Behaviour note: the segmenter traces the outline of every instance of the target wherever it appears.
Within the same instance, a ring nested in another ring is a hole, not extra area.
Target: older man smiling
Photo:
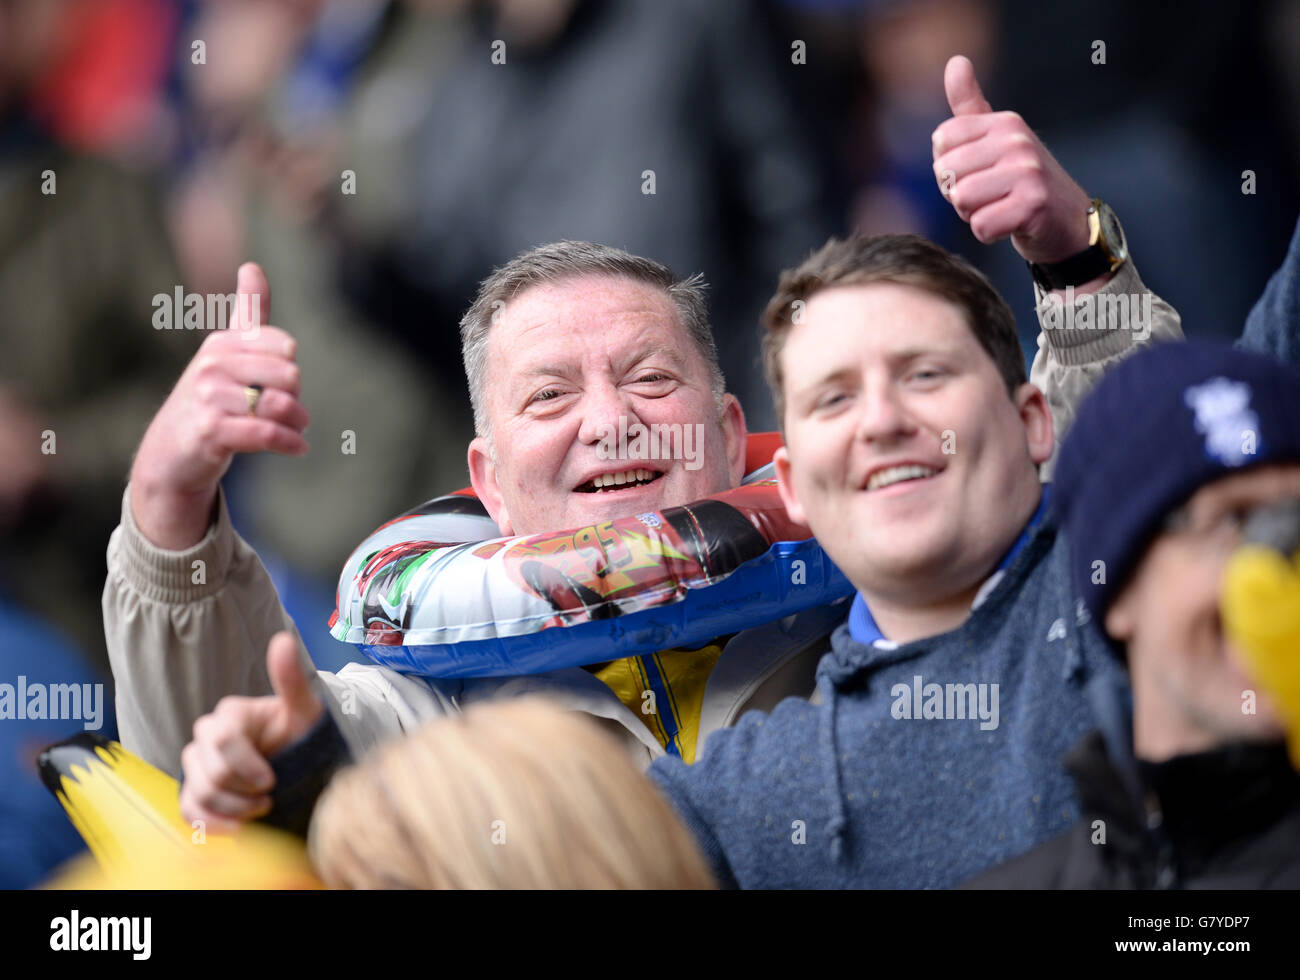
[[[306,412],[298,402],[292,339],[276,327],[262,326],[254,338],[231,333],[211,337],[179,382],[144,438],[124,500],[122,525],[110,543],[104,617],[124,719],[123,743],[165,769],[185,768],[185,812],[218,826],[265,811],[271,771],[265,759],[313,726],[324,707],[304,676],[289,622],[257,557],[233,530],[216,482],[236,451],[302,451]],[[745,466],[746,428],[739,402],[724,390],[699,280],[677,281],[663,265],[604,246],[563,241],[531,250],[492,273],[461,323],[464,355],[478,432],[466,452],[472,485],[503,534],[517,534],[591,525],[611,518],[684,504],[738,485]],[[362,749],[482,698],[543,692],[612,726],[642,764],[666,752],[691,760],[702,737],[754,707],[769,707],[787,695],[806,696],[827,636],[841,612],[822,609],[706,645],[526,677],[439,681],[357,664],[321,676],[324,690],[354,746]],[[699,428],[703,436],[699,459],[610,460],[604,435],[610,425]],[[255,265],[240,269],[240,291],[261,291],[263,310],[270,308],[265,279]],[[640,709],[652,677],[672,695],[653,718]],[[193,562],[205,562],[205,582],[191,582]],[[244,396],[262,386],[251,412]]]
[[[699,282],[678,283],[658,265],[591,244],[561,243],[524,256],[489,280],[463,321],[463,345],[478,434],[469,446],[469,469],[474,488],[503,533],[522,533],[574,527],[698,499],[739,484],[745,461],[745,420],[737,398],[725,392]],[[626,430],[639,426],[699,427],[704,437],[699,467],[689,458],[648,459],[634,468],[609,458],[609,426]]]

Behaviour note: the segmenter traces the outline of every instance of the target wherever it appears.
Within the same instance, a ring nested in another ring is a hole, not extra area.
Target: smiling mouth
[[[617,473],[603,474],[576,487],[574,492],[585,493],[612,493],[649,485],[662,477],[662,473],[642,468],[638,468]]]
[[[865,490],[870,491],[881,489],[901,483],[930,478],[942,471],[926,466],[909,464],[882,469],[872,474],[867,483]]]

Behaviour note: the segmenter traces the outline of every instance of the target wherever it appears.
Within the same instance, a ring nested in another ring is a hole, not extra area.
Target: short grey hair
[[[645,283],[663,290],[674,301],[682,327],[707,364],[713,398],[720,411],[726,387],[707,313],[706,295],[707,285],[701,273],[679,281],[667,266],[613,247],[587,242],[566,240],[539,246],[524,252],[493,271],[481,284],[475,300],[460,321],[463,361],[473,409],[476,434],[491,439],[484,402],[488,334],[496,314],[519,293],[531,287],[589,275],[615,276]]]

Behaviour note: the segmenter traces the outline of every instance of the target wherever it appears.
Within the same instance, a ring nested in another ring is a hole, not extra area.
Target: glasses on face
[[[1225,508],[1208,516],[1193,517],[1190,506],[1185,505],[1169,515],[1161,528],[1164,533],[1197,540],[1208,546],[1230,550],[1248,540],[1274,547],[1288,554],[1300,547],[1300,497],[1253,505],[1241,504]]]
[[[1251,509],[1246,507],[1227,508],[1212,516],[1193,516],[1191,508],[1185,505],[1169,515],[1162,525],[1162,533],[1178,537],[1215,552],[1229,553],[1243,542],[1243,531]]]

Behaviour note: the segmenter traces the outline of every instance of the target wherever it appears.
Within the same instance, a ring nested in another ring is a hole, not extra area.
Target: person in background
[[[92,731],[109,739],[117,738],[111,686],[86,660],[82,652],[58,631],[34,618],[0,591],[0,685],[0,778],[0,889],[34,888],[65,861],[84,851],[86,845],[40,777],[37,763],[41,750],[81,731]],[[73,713],[65,710],[55,711],[52,701],[55,697],[82,717],[51,717]],[[38,710],[31,694],[39,689],[41,701]]]
[[[143,428],[198,343],[192,331],[156,331],[150,324],[150,296],[171,291],[179,276],[155,194],[147,179],[111,159],[97,138],[163,70],[150,21],[159,4],[95,4],[77,0],[0,4],[0,294],[6,303],[0,326],[0,590],[32,620],[54,625],[102,673],[108,666],[98,602],[103,583],[102,540],[114,527],[121,482]]]
[[[1073,747],[1066,761],[1084,811],[1081,821],[1057,838],[970,882],[975,888],[1294,888],[1300,885],[1300,777],[1288,758],[1278,706],[1258,683],[1229,624],[1223,589],[1231,558],[1257,514],[1288,503],[1300,509],[1300,373],[1265,356],[1199,341],[1145,350],[1110,374],[1084,403],[1059,458],[1055,499],[1070,546],[1074,588],[1125,664],[1132,684],[1132,706],[1118,699],[1096,729]],[[1277,542],[1288,558],[1300,545],[1300,521]],[[1291,650],[1282,656],[1300,657],[1300,636]],[[1112,488],[1127,487],[1117,501]]]
[[[1298,218],[1289,247],[1281,265],[1270,278],[1263,292],[1250,311],[1237,347],[1269,354],[1286,364],[1300,367],[1300,332],[1290,328],[1300,321],[1300,220]]]

